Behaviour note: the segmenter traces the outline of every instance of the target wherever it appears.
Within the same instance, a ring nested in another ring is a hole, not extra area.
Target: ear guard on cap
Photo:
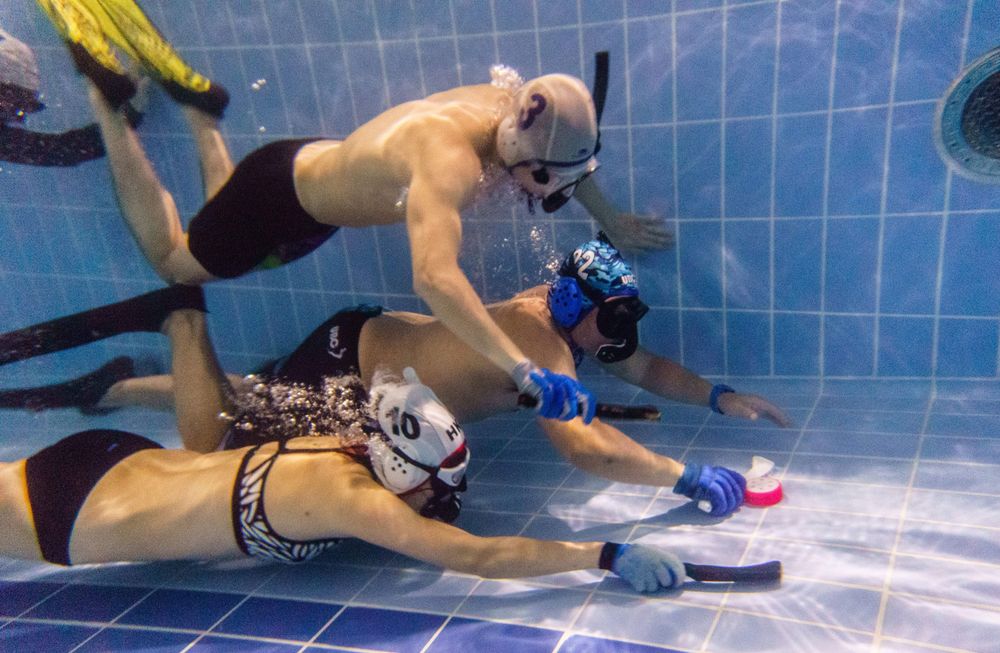
[[[576,278],[567,276],[560,276],[550,286],[548,292],[548,301],[551,313],[555,322],[563,328],[573,328],[594,305],[583,293]]]
[[[444,406],[429,387],[421,384],[413,368],[405,368],[404,373],[405,384],[391,387],[383,391],[378,401],[377,418],[386,441],[388,451],[371,457],[373,470],[384,487],[397,494],[402,494],[419,486],[429,478],[454,490],[462,485],[469,458],[464,433],[452,414]],[[380,391],[373,389],[373,396]]]

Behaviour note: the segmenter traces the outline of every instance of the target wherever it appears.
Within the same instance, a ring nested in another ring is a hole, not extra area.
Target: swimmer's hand
[[[683,473],[673,489],[674,493],[685,496],[697,502],[708,500],[711,505],[710,515],[716,517],[728,516],[743,504],[746,481],[742,475],[728,468],[688,463]]]
[[[673,232],[668,228],[664,219],[656,216],[645,216],[628,213],[618,213],[614,218],[601,222],[602,227],[615,246],[621,250],[632,252],[640,252],[669,249],[674,245],[675,240]]]
[[[593,420],[596,409],[596,401],[593,395],[576,380],[568,376],[555,373],[545,368],[539,368],[526,358],[516,366],[511,374],[520,393],[533,397],[536,401],[535,411],[542,417],[564,421],[570,421],[579,415],[587,425]]]
[[[728,392],[719,395],[717,401],[719,409],[724,415],[752,420],[756,420],[763,417],[782,427],[789,427],[792,421],[778,408],[762,397],[756,395]]]
[[[663,588],[677,588],[684,582],[686,576],[683,562],[674,554],[643,545],[607,543],[602,554],[602,568],[606,564],[608,569],[625,580],[638,592],[653,592]],[[606,557],[611,559],[606,561]]]

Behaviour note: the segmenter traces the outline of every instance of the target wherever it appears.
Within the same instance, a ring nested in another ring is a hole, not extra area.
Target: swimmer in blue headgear
[[[79,43],[67,32],[65,38],[80,71],[89,77],[88,96],[101,130],[123,215],[151,267],[165,282],[193,285],[279,266],[311,253],[342,228],[358,228],[405,223],[414,292],[459,340],[486,358],[522,392],[535,398],[539,416],[568,421],[580,413],[589,421],[595,399],[579,381],[537,364],[495,324],[459,263],[462,241],[462,212],[505,185],[515,185],[553,211],[574,195],[605,230],[633,249],[659,249],[670,245],[671,235],[661,218],[646,219],[613,209],[592,180],[599,142],[597,106],[583,82],[569,75],[551,74],[523,83],[470,85],[449,89],[389,108],[356,128],[342,140],[322,137],[282,139],[262,145],[234,166],[217,125],[224,103],[206,104],[222,87],[203,79],[207,92],[176,94],[199,150],[205,203],[186,225],[171,194],[163,186],[117,103],[130,90],[112,82],[122,81],[100,33]],[[86,21],[88,34],[108,28],[109,0],[46,0],[42,3],[59,27],[60,9],[90,7],[93,20]],[[176,68],[136,50],[145,67],[162,85]]]
[[[575,379],[582,358],[597,360],[608,372],[659,397],[711,409],[730,418],[767,419],[783,427],[790,423],[782,411],[762,397],[712,383],[680,365],[637,344],[637,323],[647,314],[630,267],[605,237],[582,244],[567,256],[561,273],[552,283],[531,288],[513,298],[487,307],[492,320],[532,359],[559,374]],[[314,386],[322,384],[325,377],[354,374],[370,389],[380,368],[398,375],[411,366],[463,424],[518,409],[520,392],[507,376],[431,316],[362,305],[340,311],[318,327],[293,353],[260,369],[263,376]],[[567,421],[536,419],[537,425],[563,457],[585,471],[613,481],[673,488],[686,497],[704,493],[711,498],[714,515],[726,515],[740,505],[739,479],[710,464],[684,463],[649,450],[630,438],[620,428],[597,417],[587,425],[580,417]],[[0,365],[112,335],[124,329],[156,330],[162,311],[192,304],[193,298],[178,290],[160,291],[0,336]],[[112,362],[97,372],[66,383],[46,387],[0,391],[0,407],[40,409],[74,405],[90,411],[135,405],[169,409],[173,385],[171,376],[127,378],[122,361]],[[229,449],[259,442],[259,438],[231,432],[223,445]],[[126,319],[137,310],[146,315]]]
[[[548,292],[548,305],[555,323],[567,331],[568,338],[574,346],[574,358],[581,361],[584,351],[573,341],[572,332],[596,308],[595,323],[598,333],[611,341],[596,346],[593,354],[601,363],[613,363],[622,361],[634,354],[638,346],[638,322],[648,311],[648,307],[639,299],[635,274],[602,231],[595,240],[587,242],[567,256],[559,270],[559,277],[550,286]]]

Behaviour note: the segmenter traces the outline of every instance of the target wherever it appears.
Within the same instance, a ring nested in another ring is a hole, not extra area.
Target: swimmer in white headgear
[[[419,511],[420,515],[451,523],[456,519],[461,508],[460,493],[466,490],[465,474],[470,456],[463,431],[452,414],[428,386],[422,384],[413,368],[404,368],[404,384],[383,383],[372,388],[370,405],[381,429],[381,437],[375,436],[369,444],[369,455],[374,474],[385,488],[401,497],[406,497],[416,493],[429,494]]]
[[[411,371],[404,372],[404,385],[377,387],[376,415],[385,438],[385,455],[372,455],[349,434],[334,432],[321,436],[295,437],[229,450],[215,451],[226,426],[217,416],[233,407],[207,335],[204,310],[186,305],[170,312],[162,322],[162,332],[171,340],[173,373],[186,381],[173,386],[179,433],[186,450],[169,450],[139,434],[107,429],[77,432],[23,459],[0,461],[0,556],[64,565],[139,560],[199,560],[245,556],[285,563],[305,562],[336,547],[345,538],[352,537],[435,565],[490,578],[537,576],[587,569],[608,569],[642,593],[681,586],[688,571],[672,551],[636,543],[541,540],[517,536],[481,537],[442,522],[457,516],[457,502],[438,495],[454,495],[462,488],[468,457],[463,435],[451,415]]]
[[[123,214],[151,265],[166,282],[192,285],[279,266],[312,252],[342,227],[376,227],[404,221],[412,266],[413,291],[452,334],[507,376],[508,387],[533,397],[539,417],[567,422],[581,415],[587,423],[593,419],[594,397],[578,379],[537,365],[493,320],[459,263],[463,237],[462,214],[481,198],[488,171],[508,170],[521,187],[551,212],[574,196],[624,249],[659,249],[669,245],[672,239],[662,220],[620,213],[605,200],[590,176],[597,167],[599,108],[582,81],[565,75],[546,75],[512,90],[497,83],[456,87],[392,107],[364,123],[340,141],[322,137],[271,141],[232,166],[215,118],[189,105],[184,110],[199,148],[206,202],[191,220],[182,220],[176,203],[158,179],[123,117],[94,86],[89,96],[104,137]]]
[[[596,109],[589,90],[579,79],[561,74],[550,74],[529,81],[515,92],[512,111],[502,119],[497,131],[497,150],[505,166],[522,188],[542,201],[543,210],[550,213],[560,208],[570,199],[578,186],[599,167],[595,157],[600,147]]]

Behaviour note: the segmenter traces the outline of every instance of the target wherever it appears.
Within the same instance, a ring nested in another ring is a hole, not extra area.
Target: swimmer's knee
[[[205,269],[193,256],[187,246],[186,239],[184,243],[179,244],[160,260],[151,262],[156,273],[162,280],[169,284],[198,285],[218,279]]]

